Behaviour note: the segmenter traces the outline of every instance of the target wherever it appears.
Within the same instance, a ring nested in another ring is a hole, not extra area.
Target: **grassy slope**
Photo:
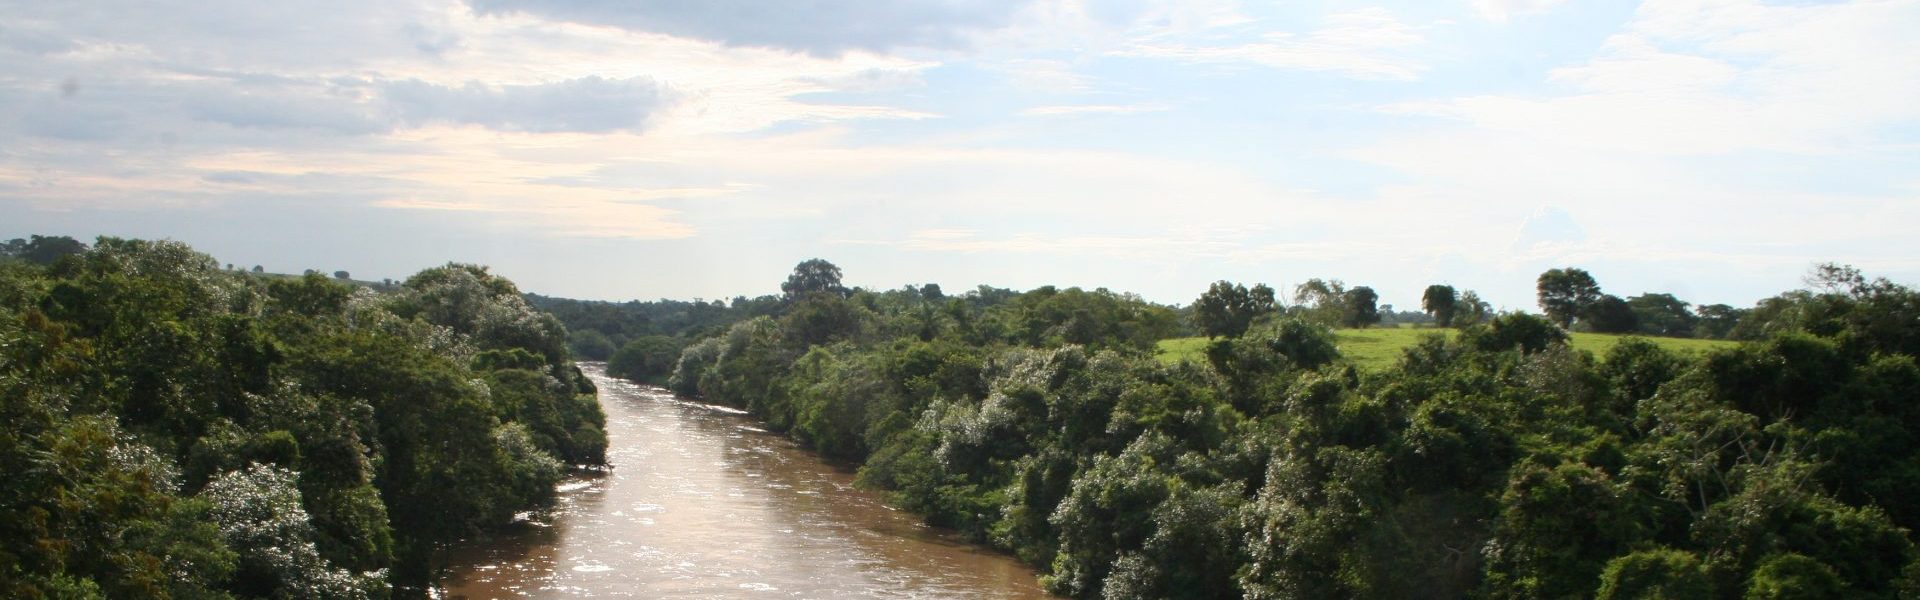
[[[1382,368],[1390,366],[1401,356],[1402,350],[1415,344],[1423,337],[1431,335],[1454,336],[1456,331],[1448,329],[1374,328],[1370,329],[1342,329],[1335,332],[1341,354],[1365,368]],[[1204,337],[1164,339],[1158,343],[1158,359],[1171,364],[1186,359],[1204,360],[1203,352],[1208,342]],[[1717,340],[1647,337],[1659,345],[1674,352],[1693,353],[1734,346],[1737,342]],[[1573,347],[1600,356],[1627,336],[1585,333],[1573,333],[1571,341]]]

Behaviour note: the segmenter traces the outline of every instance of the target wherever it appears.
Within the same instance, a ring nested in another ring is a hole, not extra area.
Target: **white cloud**
[[[1092,79],[1075,71],[1074,65],[1068,61],[1047,59],[1029,59],[1021,58],[989,64],[987,68],[1004,74],[1015,89],[1042,91],[1056,93],[1078,93],[1090,91],[1095,87]]]
[[[642,77],[619,80],[591,76],[582,78],[537,85],[491,85],[473,81],[456,88],[414,80],[386,83],[383,92],[402,120],[411,124],[440,123],[472,124],[512,131],[551,132],[589,132],[640,131],[659,107],[671,102],[672,94],[656,81]]]
[[[1538,247],[1547,245],[1584,242],[1587,238],[1586,232],[1565,209],[1554,205],[1542,205],[1523,222],[1510,246],[1510,251],[1516,253],[1526,252]]]
[[[1049,233],[1023,233],[994,237],[979,236],[971,230],[934,229],[915,232],[900,240],[838,240],[832,243],[847,245],[879,245],[914,251],[972,254],[1031,254],[1057,256],[1084,256],[1139,259],[1213,257],[1223,257],[1242,243],[1239,237],[1222,237],[1191,230],[1155,235],[1061,235]]]
[[[1565,2],[1567,0],[1471,0],[1472,7],[1485,19],[1498,23],[1504,23],[1516,16],[1542,13]]]
[[[96,208],[200,208],[324,196],[334,202],[399,210],[453,211],[550,235],[660,239],[682,238],[697,232],[669,202],[726,196],[753,188],[726,180],[593,182],[595,168],[631,156],[641,133],[679,140],[757,132],[784,123],[829,123],[866,119],[925,119],[935,115],[888,106],[824,101],[806,96],[823,92],[867,92],[913,86],[932,63],[849,49],[831,57],[557,21],[524,14],[476,14],[458,0],[278,4],[270,10],[247,2],[185,8],[161,3],[109,0],[84,6],[60,3],[7,3],[9,20],[0,31],[0,177],[0,199],[41,210]]]
[[[963,2],[932,0],[891,0],[884,2],[767,2],[755,0],[704,0],[693,2],[658,0],[468,0],[482,14],[521,13],[553,19],[710,40],[737,46],[761,46],[796,50],[825,55],[854,50],[883,51],[898,47],[956,48],[965,46],[969,33],[1005,27],[1030,0],[982,0]]]
[[[1414,27],[1403,22],[1382,8],[1328,15],[1323,27],[1303,35],[1291,32],[1268,32],[1257,42],[1222,45],[1145,41],[1115,52],[1116,55],[1162,58],[1202,64],[1250,64],[1285,70],[1327,71],[1361,79],[1414,80],[1425,70],[1425,65],[1409,49],[1422,43],[1425,37]]]
[[[1019,112],[1020,116],[1039,117],[1092,115],[1123,115],[1172,110],[1172,106],[1156,103],[1116,105],[1110,104],[1086,105],[1065,105],[1032,107]]]
[[[1044,0],[916,12],[925,2],[885,9],[900,29],[846,32],[857,20],[804,31],[814,17],[734,23],[700,11],[605,16],[607,3],[504,3],[476,12],[459,0],[228,3],[197,10],[163,2],[0,3],[10,18],[0,26],[0,206],[113,217],[134,208],[180,224],[287,204],[354,208],[383,222],[524,235],[555,253],[612,248],[687,251],[730,265],[814,250],[828,240],[908,279],[961,263],[990,283],[1011,271],[1036,284],[1074,279],[1181,300],[1216,278],[1334,276],[1387,289],[1398,278],[1448,279],[1510,301],[1527,300],[1538,264],[1624,263],[1638,286],[1653,272],[1749,281],[1823,257],[1872,267],[1910,265],[1920,191],[1913,139],[1920,22],[1912,0],[1810,6],[1652,0],[1591,55],[1544,74],[1537,87],[1482,79],[1486,53],[1527,52],[1450,38],[1440,24],[1372,9],[1319,18],[1308,8],[1232,2]],[[687,271],[700,293],[750,291],[732,268]],[[1487,17],[1520,21],[1555,2],[1477,2]],[[1580,234],[1550,227],[1542,205],[1561,207]],[[1165,111],[1118,130],[1107,117]],[[1266,68],[1335,77],[1245,77]],[[591,277],[661,284],[663,277]],[[1353,109],[1386,103],[1386,116]]]
[[[1754,150],[1816,154],[1840,152],[1873,146],[1874,132],[1883,126],[1920,120],[1920,68],[1920,35],[1920,3],[1910,1],[1784,6],[1748,1],[1651,0],[1643,5],[1625,31],[1610,38],[1592,61],[1552,71],[1552,79],[1569,87],[1570,93],[1545,96],[1477,96],[1390,105],[1389,111],[1449,117],[1478,127],[1623,151],[1676,155],[1709,155]]]
[[[1773,274],[1796,272],[1817,259],[1914,270],[1909,232],[1920,196],[1874,173],[1891,165],[1911,164],[1914,155],[1900,128],[1919,123],[1920,55],[1920,2],[1891,1],[1789,6],[1751,1],[1649,0],[1622,31],[1609,37],[1592,58],[1550,71],[1547,92],[1468,96],[1389,104],[1386,113],[1442,118],[1422,125],[1414,122],[1346,151],[1344,156],[1392,169],[1401,180],[1376,192],[1377,201],[1437,216],[1435,226],[1464,241],[1450,249],[1472,261],[1518,271],[1545,265],[1586,264],[1637,265],[1627,276],[1646,286],[1651,273],[1686,265],[1727,288]],[[1535,213],[1542,203],[1562,207],[1579,221]],[[1842,172],[1861,178],[1835,185]]]

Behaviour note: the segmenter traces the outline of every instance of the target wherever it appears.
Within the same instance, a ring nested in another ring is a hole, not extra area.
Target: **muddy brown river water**
[[[742,412],[680,399],[665,391],[607,378],[599,365],[582,365],[598,386],[608,423],[610,473],[571,478],[561,485],[558,509],[506,535],[447,554],[442,598],[935,598],[1046,599],[1032,571],[1008,556],[958,541],[949,533],[924,526],[914,515],[887,507],[877,494],[853,487],[852,474],[829,465],[782,437],[763,431]]]

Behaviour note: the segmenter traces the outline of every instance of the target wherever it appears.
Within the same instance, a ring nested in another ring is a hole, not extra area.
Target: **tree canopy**
[[[1344,308],[1341,320],[1342,324],[1350,328],[1363,328],[1380,322],[1380,314],[1376,304],[1379,296],[1372,288],[1365,286],[1357,286],[1346,293],[1343,302]]]
[[[792,273],[780,287],[788,300],[796,300],[811,294],[821,293],[844,295],[847,290],[841,283],[842,273],[839,267],[823,259],[813,258],[802,262],[796,265]]]
[[[819,453],[858,465],[858,480],[930,522],[1011,552],[1039,570],[1049,591],[1075,598],[1582,597],[1906,599],[1919,584],[1920,475],[1920,292],[1833,264],[1750,310],[1700,306],[1694,331],[1720,327],[1751,342],[1694,356],[1629,337],[1598,356],[1571,347],[1566,327],[1627,331],[1686,313],[1686,304],[1661,293],[1619,299],[1560,269],[1576,321],[1492,311],[1469,290],[1455,297],[1456,336],[1431,335],[1385,370],[1361,369],[1340,353],[1331,325],[1366,326],[1379,298],[1371,288],[1318,279],[1295,291],[1313,305],[1277,315],[1269,290],[1216,282],[1199,301],[1275,316],[1214,340],[1193,361],[1161,362],[1154,343],[1186,332],[1179,310],[1101,288],[846,289],[819,268],[790,296],[716,302],[586,303],[530,296],[481,265],[445,264],[378,290],[319,275],[284,277],[233,271],[179,243],[104,238],[50,262],[0,261],[0,570],[0,595],[11,597],[372,597],[425,595],[438,549],[553,501],[553,486],[569,466],[606,463],[605,419],[570,347],[611,348],[609,371],[746,411]],[[597,337],[568,331],[567,318],[590,324]]]
[[[1600,287],[1587,271],[1576,268],[1555,268],[1542,273],[1537,280],[1537,296],[1539,305],[1550,320],[1563,328],[1570,328],[1574,320],[1601,299]]]
[[[1126,295],[1044,287],[1022,293],[982,289],[936,301],[907,290],[851,293],[846,318],[822,319],[806,311],[752,318],[688,344],[669,379],[674,390],[745,409],[814,450],[859,464],[859,479],[930,522],[1007,550],[1038,568],[1048,589],[1073,598],[1575,597],[1640,598],[1832,597],[1898,598],[1920,575],[1912,534],[1920,513],[1898,499],[1920,495],[1913,397],[1920,397],[1911,289],[1842,273],[1829,291],[1784,294],[1764,319],[1772,335],[1748,346],[1696,356],[1673,354],[1645,340],[1626,339],[1600,357],[1573,349],[1560,322],[1521,313],[1495,314],[1470,292],[1458,293],[1458,338],[1430,337],[1386,371],[1360,370],[1343,358],[1314,306],[1209,342],[1201,362],[1165,364],[1146,354],[1154,338],[1172,333],[1160,309]],[[1633,304],[1593,288],[1581,327],[1632,330]],[[1374,301],[1369,289],[1320,280],[1296,297],[1344,310]],[[1221,281],[1194,303],[1194,320],[1232,304],[1245,288]]]
[[[14,258],[38,265],[50,265],[62,257],[80,254],[87,249],[87,245],[68,236],[50,236],[32,235],[26,239],[16,238],[0,244],[0,257]]]
[[[1433,316],[1440,327],[1451,327],[1454,316],[1459,308],[1459,300],[1453,287],[1446,285],[1435,284],[1427,287],[1422,296],[1422,309]]]
[[[1211,285],[1207,291],[1194,302],[1193,317],[1200,331],[1209,337],[1237,338],[1245,333],[1256,317],[1274,313],[1277,309],[1273,289],[1263,284],[1257,284],[1250,289],[1242,285],[1221,280]]]
[[[92,247],[42,266],[0,264],[0,472],[0,595],[11,597],[373,597],[425,595],[441,545],[511,521],[514,513],[548,504],[566,465],[605,463],[604,421],[590,383],[573,367],[564,348],[565,332],[551,317],[530,309],[511,283],[479,267],[454,265],[423,271],[389,294],[350,286],[317,273],[295,278],[222,270],[214,260],[179,243],[101,238]]]

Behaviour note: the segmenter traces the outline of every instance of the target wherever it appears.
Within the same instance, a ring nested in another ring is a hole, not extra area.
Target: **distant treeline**
[[[1434,284],[1424,289],[1419,305],[1422,312],[1395,311],[1392,304],[1378,304],[1379,296],[1368,286],[1347,287],[1343,281],[1314,278],[1295,287],[1292,306],[1283,305],[1272,288],[1260,283],[1250,288],[1233,282],[1219,281],[1187,308],[1205,335],[1237,337],[1261,317],[1290,316],[1332,327],[1364,328],[1377,325],[1398,326],[1404,324],[1448,327],[1480,324],[1496,316],[1492,306],[1472,290],[1460,291],[1450,285]],[[1750,310],[1719,304],[1695,306],[1668,293],[1647,293],[1626,298],[1603,293],[1595,278],[1580,268],[1549,269],[1536,280],[1537,299],[1547,318],[1568,331],[1687,338],[1757,340],[1770,336],[1770,325],[1788,305],[1770,298]],[[1828,271],[1845,268],[1828,265],[1820,267],[1815,276],[1840,276]],[[1789,292],[1802,296],[1810,292]]]
[[[832,282],[822,284],[846,301],[821,313],[794,316],[823,331],[871,321],[866,315],[888,314],[901,317],[887,320],[890,330],[870,332],[883,337],[910,335],[931,337],[944,323],[963,322],[968,338],[983,343],[1056,343],[1095,344],[1124,343],[1140,351],[1149,351],[1156,340],[1192,334],[1182,309],[1149,303],[1135,295],[1048,286],[1024,293],[984,285],[957,295],[947,295],[938,284],[910,285],[888,291],[840,287],[838,268],[820,260],[800,267],[822,271],[809,276]],[[526,294],[530,304],[559,318],[570,329],[569,348],[581,360],[608,360],[611,374],[663,386],[686,346],[697,340],[722,335],[739,322],[786,315],[795,308],[787,295],[736,297],[731,302],[673,300],[613,302],[585,301]],[[1108,340],[1100,337],[1117,333],[1124,340]]]
[[[471,265],[426,269],[385,293],[314,273],[301,277],[267,276],[229,269],[179,243],[102,238],[94,246],[39,237],[8,246],[0,266],[0,598],[368,598],[425,596],[437,547],[511,521],[517,512],[548,505],[567,466],[605,463],[604,420],[592,386],[569,361],[562,324],[528,305],[512,283]]]
[[[947,297],[916,289],[881,292],[845,290],[831,264],[811,260],[797,268],[780,297],[763,299],[714,336],[690,336],[665,377],[676,392],[743,408],[821,453],[860,464],[859,478],[928,520],[1015,553],[1042,571],[1048,589],[1074,598],[1914,598],[1920,578],[1913,533],[1920,511],[1920,293],[1840,266],[1816,270],[1811,287],[1771,297],[1736,322],[1756,329],[1758,341],[1702,356],[1675,355],[1650,342],[1627,340],[1600,357],[1570,349],[1565,331],[1601,319],[1604,294],[1562,270],[1541,282],[1548,317],[1457,306],[1444,318],[1460,335],[1431,337],[1383,371],[1357,369],[1338,353],[1329,324],[1366,325],[1373,300],[1330,281],[1304,290],[1293,307],[1277,307],[1272,291],[1221,282],[1183,312],[1123,294],[1054,289]],[[1200,363],[1163,364],[1152,358],[1152,343],[1189,327],[1217,335]]]
[[[1424,291],[1416,311],[1383,304],[1370,286],[1348,287],[1342,280],[1313,278],[1295,287],[1289,304],[1268,286],[1218,282],[1194,302],[1181,306],[1151,305],[1131,295],[1069,288],[1065,293],[1117,296],[1151,308],[1172,321],[1154,334],[1169,337],[1196,335],[1236,337],[1255,325],[1289,317],[1330,327],[1421,326],[1455,327],[1483,323],[1497,316],[1491,304],[1470,290],[1461,291],[1444,284],[1431,285]],[[569,349],[581,360],[608,361],[612,374],[663,386],[681,352],[692,340],[719,335],[732,325],[752,318],[782,316],[791,300],[779,294],[721,300],[587,301],[525,294],[532,306],[556,315],[570,330]],[[1667,293],[1647,293],[1622,299],[1604,292],[1586,270],[1569,268],[1543,272],[1538,281],[1538,299],[1549,319],[1568,331],[1708,339],[1763,340],[1775,332],[1793,304],[1812,292],[1795,291],[1745,310],[1722,304],[1696,306]],[[1027,293],[984,285],[950,297],[935,283],[889,290],[843,289],[844,296],[873,312],[897,312],[907,306],[932,307],[949,315],[995,308]],[[1015,343],[1031,333],[1008,330],[983,334]],[[1027,292],[1044,296],[1063,291],[1051,285]]]

